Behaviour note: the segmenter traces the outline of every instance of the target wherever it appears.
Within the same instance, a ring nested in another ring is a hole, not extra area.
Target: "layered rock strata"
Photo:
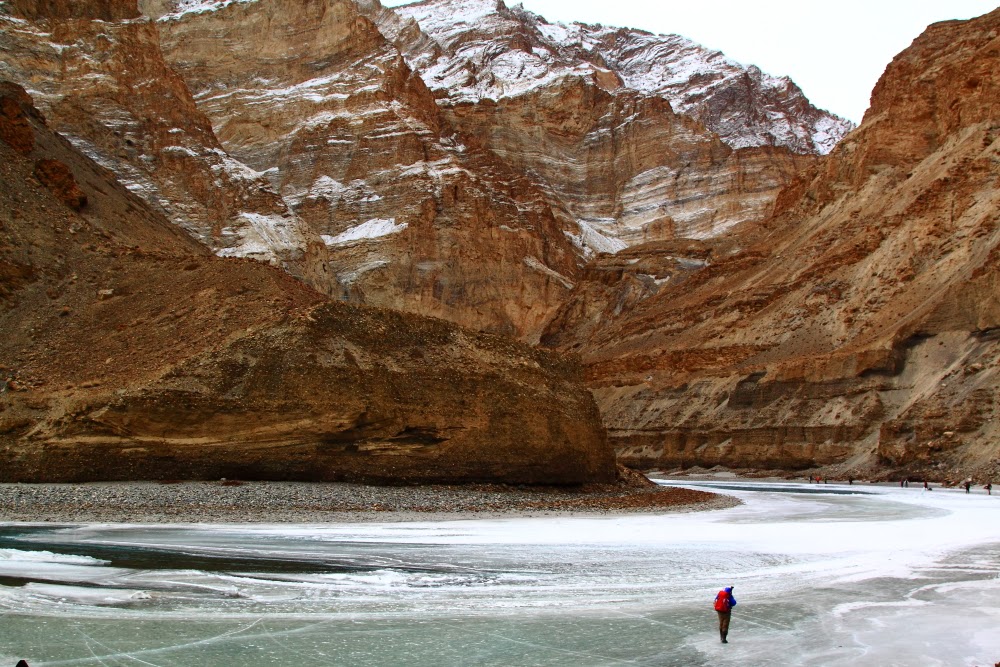
[[[249,3],[203,3],[162,15],[159,24],[166,54],[191,88],[200,109],[209,116],[226,149],[258,171],[266,172],[299,216],[324,239],[330,258],[333,292],[344,299],[437,316],[480,329],[536,341],[542,325],[568,293],[577,270],[578,256],[541,192],[529,180],[488,153],[468,147],[441,116],[430,92],[373,22],[348,0],[302,3],[283,0],[262,0]]]
[[[27,87],[54,128],[66,135],[82,151],[112,171],[133,191],[220,255],[239,255],[274,263],[322,290],[328,284],[325,247],[318,236],[293,214],[263,174],[254,171],[225,152],[215,136],[207,118],[197,108],[183,80],[163,61],[156,26],[140,15],[135,0],[66,3],[20,0],[0,6],[0,75]]]
[[[300,3],[285,0],[148,2],[142,8],[157,19],[167,59],[184,78],[227,151],[268,177],[297,213],[325,240],[331,260],[331,291],[345,299],[435,316],[536,342],[543,325],[565,299],[585,259],[639,242],[666,238],[715,236],[737,223],[764,217],[789,176],[846,132],[850,125],[808,105],[794,86],[741,67],[690,43],[629,31],[552,25],[537,16],[493,2],[448,0],[389,10],[373,0]],[[752,109],[755,122],[738,127],[703,123],[708,117],[727,115],[735,108]],[[651,74],[637,74],[642,54],[662,59],[668,42],[680,55]],[[705,105],[680,104],[701,96]]]
[[[429,0],[397,8],[400,15],[416,22],[435,42],[435,50],[408,39],[397,40],[408,60],[438,97],[447,118],[462,132],[540,182],[551,198],[567,209],[579,229],[574,239],[589,252],[612,252],[631,244],[677,237],[700,238],[719,235],[737,223],[766,218],[778,191],[814,155],[827,152],[852,128],[852,124],[811,106],[791,80],[772,77],[753,67],[745,67],[677,35],[653,35],[642,31],[580,24],[552,24],[520,7],[508,8],[501,0]],[[398,26],[388,25],[389,34],[407,35]]]
[[[781,193],[773,219],[749,226],[729,240],[656,250],[636,257],[635,266],[600,262],[542,339],[551,344],[584,352],[588,376],[615,446],[624,459],[637,466],[715,465],[790,468],[842,463],[847,469],[877,471],[879,465],[916,474],[991,476],[1000,472],[996,410],[1000,369],[998,277],[1000,272],[1000,130],[995,113],[1000,95],[995,74],[1000,66],[1000,10],[972,21],[935,24],[891,63],[874,91],[865,121],[823,162]]]
[[[0,94],[0,324],[6,341],[0,349],[0,479],[7,481],[79,481],[117,479],[248,479],[361,480],[391,482],[476,481],[571,484],[615,479],[614,460],[590,394],[578,384],[580,368],[570,361],[496,336],[466,330],[443,321],[332,302],[279,270],[250,260],[217,258],[46,126],[21,89],[3,85]],[[77,212],[34,177],[36,163],[58,161],[87,199]]]

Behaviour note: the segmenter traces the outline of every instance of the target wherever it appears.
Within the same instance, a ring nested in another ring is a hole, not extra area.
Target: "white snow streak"
[[[395,218],[380,219],[376,218],[350,228],[336,236],[320,235],[326,245],[333,246],[346,244],[364,240],[370,240],[401,232],[408,227],[407,223],[396,224]]]

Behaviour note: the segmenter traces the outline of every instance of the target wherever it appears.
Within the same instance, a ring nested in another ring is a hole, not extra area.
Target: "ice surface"
[[[0,592],[0,656],[25,657],[32,664],[407,665],[776,665],[987,665],[1000,658],[1000,521],[1000,497],[870,486],[742,483],[727,481],[712,485],[745,501],[741,507],[706,513],[524,518],[395,524],[130,526],[0,526],[0,554],[8,555]],[[721,585],[735,585],[738,600],[728,646],[719,644],[710,600]],[[36,575],[38,562],[91,571],[86,580],[52,570]]]

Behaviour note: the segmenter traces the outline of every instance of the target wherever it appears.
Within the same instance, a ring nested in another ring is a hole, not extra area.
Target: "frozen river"
[[[1000,497],[951,491],[805,484],[719,484],[715,488],[743,499],[742,507],[705,513],[378,524],[302,525],[0,525],[0,667],[26,657],[30,665],[129,666],[494,665],[498,666],[709,665],[991,666],[1000,660]],[[711,603],[717,589],[734,584],[737,600],[728,645],[720,645]]]

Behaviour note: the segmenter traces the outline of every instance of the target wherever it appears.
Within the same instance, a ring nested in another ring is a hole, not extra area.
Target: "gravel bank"
[[[78,484],[0,484],[0,522],[118,523],[317,523],[415,521],[563,514],[591,514],[709,510],[733,506],[739,502],[729,497],[694,490],[611,485],[577,490],[541,488],[515,488],[492,485],[389,487],[339,483],[255,482],[222,481],[218,482],[109,482]]]

